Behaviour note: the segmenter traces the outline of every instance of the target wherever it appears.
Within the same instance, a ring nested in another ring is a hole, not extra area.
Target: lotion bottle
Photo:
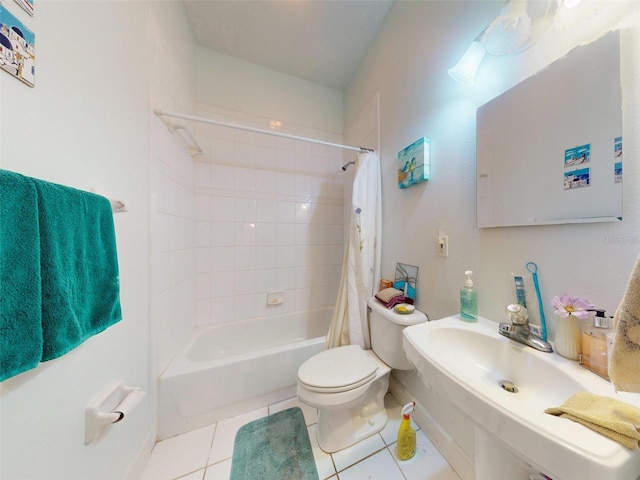
[[[472,278],[471,280],[472,271],[465,271],[466,279],[463,286],[460,291],[460,318],[469,322],[473,322],[477,321],[478,313],[478,297],[477,292],[474,288]]]
[[[613,330],[609,324],[609,318],[605,316],[605,311],[597,308],[592,324],[583,328],[581,342],[581,347],[580,364],[600,376],[608,380],[609,343],[612,336]]]
[[[403,461],[412,458],[416,452],[416,432],[411,426],[410,413],[414,410],[415,402],[409,402],[403,407],[402,412],[403,417],[399,428],[397,440],[397,455],[399,459]]]

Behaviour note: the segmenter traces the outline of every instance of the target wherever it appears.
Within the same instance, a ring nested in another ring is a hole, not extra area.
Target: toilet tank
[[[410,314],[404,314],[396,313],[393,308],[388,309],[373,297],[368,300],[368,308],[369,324],[371,336],[371,343],[372,349],[380,359],[392,368],[400,370],[410,370],[413,368],[407,359],[403,347],[402,330],[408,326],[426,322],[428,319],[424,313],[417,310]]]

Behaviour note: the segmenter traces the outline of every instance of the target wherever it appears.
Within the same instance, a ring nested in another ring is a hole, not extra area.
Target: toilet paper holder
[[[85,409],[85,445],[89,445],[98,439],[101,435],[110,425],[120,422],[131,412],[146,393],[138,387],[131,387],[125,386],[121,380],[114,380],[99,394],[91,400]]]

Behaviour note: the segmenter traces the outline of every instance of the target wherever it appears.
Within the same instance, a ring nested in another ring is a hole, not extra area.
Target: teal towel
[[[118,268],[114,225],[110,202],[101,196],[0,170],[0,348],[0,381],[36,367],[39,362],[53,359],[65,354],[89,338],[121,320]]]
[[[29,178],[8,171],[0,170],[0,370],[0,381],[36,367],[41,359],[42,351],[40,253],[37,208],[37,196],[35,187]]]
[[[42,320],[43,342],[42,361],[50,360],[65,354],[92,336],[104,330],[122,319],[119,297],[119,283],[115,233],[111,205],[108,199],[98,195],[55,184],[33,179],[38,195],[38,207],[41,259],[42,293]]]

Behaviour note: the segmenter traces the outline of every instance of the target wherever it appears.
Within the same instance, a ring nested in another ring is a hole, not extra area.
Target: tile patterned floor
[[[315,430],[317,426],[317,413],[315,409],[302,404],[295,398],[263,408],[158,442],[154,447],[152,454],[141,480],[229,480],[232,451],[236,432],[244,424],[272,413],[298,405],[303,411],[308,428],[314,455],[320,479],[341,480],[461,480],[415,423],[413,427],[417,430],[417,453],[412,459],[402,462],[398,460],[395,451],[396,438],[401,418],[401,406],[389,393],[384,400],[390,417],[385,428],[379,433],[351,447],[333,454],[327,454],[320,449],[315,438]]]

